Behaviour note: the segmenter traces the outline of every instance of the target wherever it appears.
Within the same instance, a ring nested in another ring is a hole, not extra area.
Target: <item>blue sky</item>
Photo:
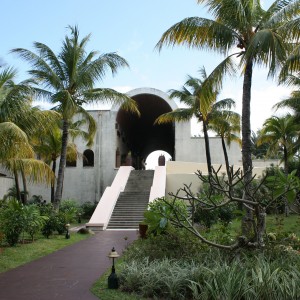
[[[97,50],[101,53],[116,52],[128,61],[130,68],[120,70],[114,78],[108,73],[99,86],[114,88],[120,91],[125,92],[133,88],[146,87],[156,88],[166,92],[170,89],[179,89],[185,82],[187,75],[198,76],[198,69],[204,65],[208,73],[221,61],[222,57],[210,52],[192,50],[182,47],[176,47],[172,49],[165,48],[159,53],[154,48],[164,31],[172,25],[186,17],[197,16],[207,17],[206,10],[203,5],[198,5],[196,0],[96,0],[54,0],[50,1],[26,0],[2,0],[0,22],[2,30],[1,34],[0,55],[1,59],[9,65],[16,67],[19,71],[19,80],[25,79],[28,65],[19,58],[8,52],[13,48],[19,47],[31,49],[34,41],[45,43],[58,53],[64,36],[68,33],[67,25],[78,25],[82,37],[90,33],[92,34],[88,50]],[[264,120],[272,115],[271,107],[277,102],[287,96],[289,91],[283,87],[277,87],[276,83],[266,79],[266,71],[255,69],[252,96],[252,130],[260,128]],[[237,104],[237,111],[241,112],[242,81],[237,78],[226,81],[221,96],[233,98]],[[270,5],[271,0],[264,0],[264,6]]]

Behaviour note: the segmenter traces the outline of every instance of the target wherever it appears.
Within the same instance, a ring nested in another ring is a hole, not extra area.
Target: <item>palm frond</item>
[[[241,37],[233,30],[229,27],[216,21],[198,17],[190,17],[192,18],[187,18],[177,23],[171,27],[165,32],[163,34],[159,41],[156,45],[156,49],[161,50],[163,46],[185,45],[189,47],[199,49],[208,48],[226,55],[232,46],[236,45]]]
[[[155,120],[154,124],[163,124],[175,122],[182,122],[189,121],[194,114],[194,109],[190,108],[178,108],[172,111],[161,115]]]

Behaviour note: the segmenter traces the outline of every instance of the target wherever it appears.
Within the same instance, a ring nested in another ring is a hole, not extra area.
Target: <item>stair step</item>
[[[137,229],[139,224],[144,218],[144,213],[148,206],[149,197],[154,175],[154,171],[137,170],[133,170],[130,174],[125,189],[120,194],[109,222],[107,229],[117,229],[119,228],[124,229]]]

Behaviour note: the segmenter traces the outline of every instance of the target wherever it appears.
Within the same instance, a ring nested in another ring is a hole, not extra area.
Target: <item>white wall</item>
[[[14,179],[9,177],[0,177],[0,199],[3,199],[3,197],[6,193],[7,194],[9,188],[11,188],[14,184]]]
[[[175,152],[176,161],[197,162],[202,163],[206,162],[205,143],[204,138],[200,137],[191,137],[191,128],[190,122],[175,123],[175,144],[176,154]],[[217,137],[210,137],[209,141],[210,145],[211,158],[212,164],[225,164],[224,156],[221,143],[221,139]],[[229,148],[227,145],[227,149],[229,160],[230,165],[240,164],[242,158],[241,153],[241,149],[237,142],[232,142]]]

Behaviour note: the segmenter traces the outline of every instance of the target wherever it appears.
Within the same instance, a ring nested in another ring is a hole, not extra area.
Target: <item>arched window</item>
[[[92,150],[88,149],[83,152],[83,167],[88,167],[86,166],[93,167],[94,165],[94,152]]]

